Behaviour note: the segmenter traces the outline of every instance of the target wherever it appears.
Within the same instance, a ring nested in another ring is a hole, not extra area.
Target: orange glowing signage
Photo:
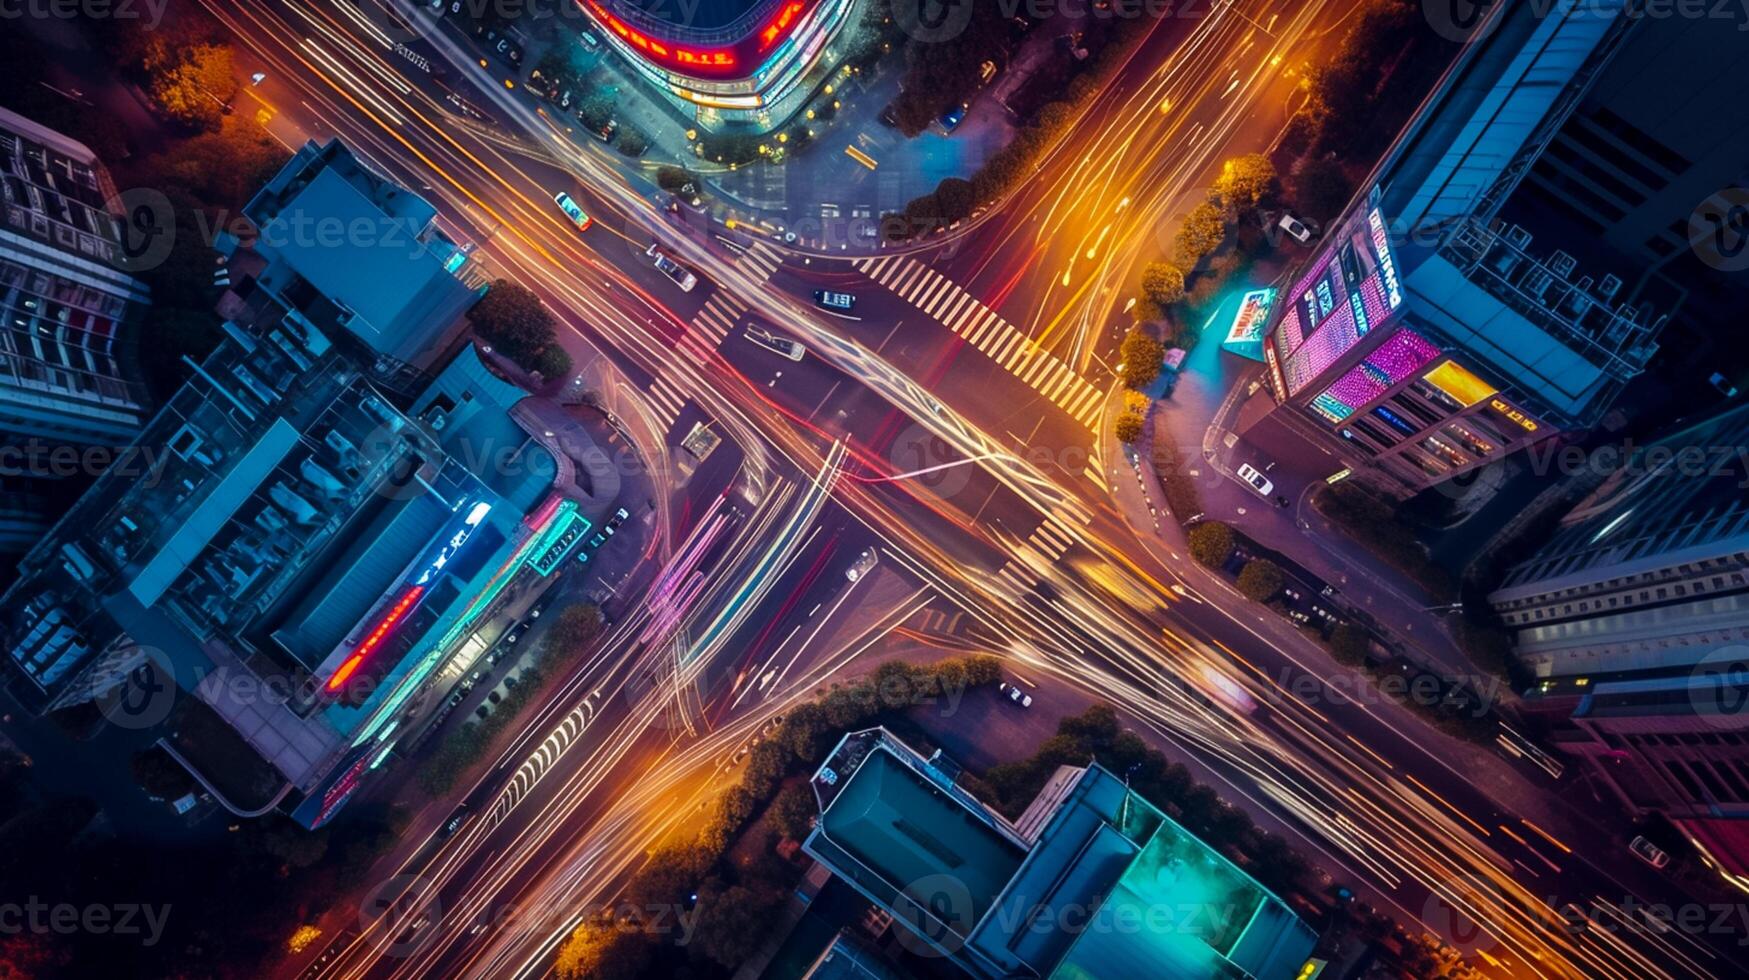
[[[609,11],[602,0],[578,0],[600,25],[655,64],[689,74],[719,78],[735,78],[752,74],[758,58],[773,50],[797,27],[815,0],[789,0],[758,30],[732,45],[707,47],[682,45],[658,38],[633,27]]]
[[[327,682],[326,687],[330,693],[337,691],[356,671],[368,654],[375,649],[418,599],[424,590],[424,586],[414,585],[409,588],[384,615],[366,638],[334,673]]]

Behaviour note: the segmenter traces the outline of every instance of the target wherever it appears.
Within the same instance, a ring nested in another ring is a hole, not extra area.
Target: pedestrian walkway
[[[1047,518],[1029,536],[1028,543],[1046,565],[1055,563],[1077,542],[1068,528],[1055,518]],[[998,569],[997,576],[1022,593],[1031,592],[1039,582],[1039,575],[1024,564],[1011,559]]]
[[[913,258],[899,256],[854,260],[851,265],[953,331],[1086,427],[1096,429],[1102,400],[1100,391],[958,285]]]
[[[703,366],[709,363],[717,350],[749,310],[748,303],[727,290],[717,289],[690,322],[689,329],[680,336],[675,346],[692,365]],[[651,406],[665,432],[673,427],[688,399],[683,393],[685,382],[679,377],[685,371],[677,361],[674,366],[653,380],[649,389]],[[783,261],[783,256],[764,243],[756,242],[739,256],[737,262],[748,267],[759,282],[768,281]]]

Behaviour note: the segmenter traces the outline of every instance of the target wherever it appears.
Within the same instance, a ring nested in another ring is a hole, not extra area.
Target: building
[[[941,758],[925,759],[880,728],[846,735],[812,779],[822,812],[803,849],[899,922],[914,950],[948,958],[973,977],[1131,978],[1140,976],[1277,978],[1297,974],[1312,951],[1317,938],[1282,902],[1097,765],[1061,768],[1023,815],[1011,824],[954,783],[955,767]]]
[[[59,495],[35,458],[56,447],[126,447],[149,415],[147,400],[131,361],[132,332],[150,296],[146,286],[120,269],[118,216],[112,211],[117,194],[106,169],[88,147],[0,107],[0,383],[0,433],[15,457],[0,462],[0,550],[23,551],[48,525],[47,498]]]
[[[150,727],[163,718],[122,718],[130,685],[180,690],[176,703],[234,731],[237,751],[203,756],[201,745],[177,745],[177,757],[234,812],[255,813],[263,807],[226,796],[231,768],[259,767],[281,788],[262,794],[311,828],[329,820],[367,776],[440,710],[446,690],[544,593],[619,491],[618,473],[578,423],[493,373],[470,344],[431,373],[402,367],[450,331],[475,291],[446,272],[415,291],[389,287],[376,297],[353,296],[344,240],[310,247],[273,241],[266,227],[255,248],[234,248],[234,286],[221,302],[226,338],[143,430],[138,440],[147,473],[106,473],[23,559],[19,581],[0,598],[0,631],[19,698],[44,711],[95,701],[113,723]],[[287,219],[287,208],[259,209],[263,200],[294,200],[314,229],[330,215],[356,216],[358,200],[328,177],[351,177],[344,146],[302,152],[251,206],[270,223]],[[423,229],[424,203],[369,181],[370,197]],[[410,275],[435,269],[419,254],[407,259],[361,254],[357,268]],[[407,400],[391,388],[418,379],[424,384]],[[338,297],[316,293],[318,283],[343,291]]]
[[[1531,704],[1559,719],[1555,744],[1581,759],[1633,813],[1664,813],[1685,830],[1719,866],[1749,886],[1749,646],[1749,498],[1744,491],[1749,454],[1749,408],[1739,406],[1628,452],[1623,465],[1562,521],[1554,537],[1534,555],[1510,569],[1488,601],[1514,636],[1517,657],[1534,682]]]
[[[849,22],[856,7],[856,0],[714,0],[678,5],[659,0],[577,0],[614,50],[661,92],[696,115],[700,123],[747,122],[763,125],[781,123],[785,112],[773,112],[821,62],[827,48]]]
[[[377,383],[408,393],[424,382],[418,371],[439,357],[464,329],[460,316],[483,294],[483,282],[470,260],[470,250],[447,238],[438,226],[435,207],[416,194],[371,171],[338,139],[324,145],[308,142],[246,205],[243,212],[259,232],[250,242],[223,235],[218,247],[231,257],[231,287],[220,315],[248,318],[251,306],[266,302],[292,308],[338,342],[351,347]]]
[[[1376,170],[1367,188],[1274,304],[1265,357],[1278,411],[1340,456],[1357,477],[1392,495],[1406,495],[1494,464],[1542,440],[1592,429],[1657,352],[1656,339],[1684,301],[1708,294],[1721,278],[1687,253],[1686,228],[1697,205],[1740,177],[1749,137],[1703,121],[1749,99],[1748,83],[1719,73],[1748,52],[1749,38],[1701,18],[1650,18],[1624,12],[1621,0],[1585,4],[1499,4]]]

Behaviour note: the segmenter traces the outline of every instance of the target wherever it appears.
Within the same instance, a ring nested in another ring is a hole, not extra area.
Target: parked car
[[[1248,464],[1241,464],[1237,469],[1237,474],[1241,481],[1245,483],[1265,499],[1270,498],[1274,490],[1273,483],[1260,472]]]
[[[969,108],[968,104],[963,102],[948,109],[939,119],[939,123],[944,133],[952,133],[964,119]]]
[[[793,361],[799,362],[805,357],[806,349],[803,345],[793,340],[775,335],[767,331],[750,328],[744,335],[749,342]]]
[[[1021,708],[1030,708],[1033,699],[1030,694],[1026,693],[1017,686],[1006,682],[1000,682],[998,691],[1010,702]]]
[[[1670,863],[1670,855],[1642,835],[1634,837],[1629,846],[1630,851],[1654,868],[1662,869]]]
[[[446,839],[452,836],[472,819],[474,813],[465,802],[458,805],[451,815],[440,828],[438,834],[438,839]]]
[[[645,251],[646,256],[651,257],[656,268],[678,285],[685,292],[691,292],[697,285],[696,275],[664,254],[658,243],[652,243]]]
[[[1306,220],[1302,220],[1290,213],[1283,213],[1278,222],[1277,227],[1302,245],[1307,245],[1314,241],[1318,234],[1316,223]]]
[[[615,512],[606,522],[606,527],[611,528],[617,528],[623,524],[629,517],[629,511],[623,507],[619,507]]]

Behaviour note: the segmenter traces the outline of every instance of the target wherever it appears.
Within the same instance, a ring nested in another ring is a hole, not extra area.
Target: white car
[[[764,330],[750,329],[745,334],[747,340],[756,345],[793,361],[800,362],[805,357],[806,349],[802,344],[790,339],[776,336]]]
[[[1670,855],[1643,836],[1636,836],[1630,843],[1629,848],[1638,857],[1655,868],[1662,869],[1670,863]]]
[[[1239,478],[1263,497],[1269,499],[1274,490],[1273,483],[1260,472],[1248,464],[1240,464],[1236,471]]]
[[[1303,221],[1290,213],[1284,213],[1278,222],[1278,228],[1303,245],[1309,244],[1319,235],[1314,224]]]
[[[1002,681],[999,685],[999,691],[1012,703],[1022,708],[1029,708],[1033,700],[1031,696],[1023,691],[1017,686]]]
[[[560,192],[554,195],[555,203],[577,227],[579,231],[586,230],[593,224],[592,220],[575,202],[566,192]]]
[[[697,284],[696,275],[667,256],[661,250],[659,244],[653,243],[646,250],[645,254],[653,259],[653,264],[684,291],[691,292]]]
[[[874,549],[870,548],[861,552],[856,560],[846,571],[846,578],[853,582],[858,581],[874,568],[878,561],[878,557]]]

